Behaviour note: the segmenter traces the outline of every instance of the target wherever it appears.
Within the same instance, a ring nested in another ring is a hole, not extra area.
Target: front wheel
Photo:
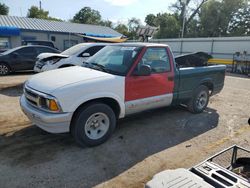
[[[100,103],[93,103],[86,106],[79,110],[75,117],[74,121],[71,128],[71,133],[73,136],[76,142],[81,146],[96,146],[101,144],[105,142],[112,134],[116,126],[116,118],[115,114],[111,108],[108,105]]]
[[[10,70],[9,66],[4,63],[0,63],[0,76],[8,75],[10,71]]]
[[[189,102],[187,106],[188,106],[189,111],[193,113],[200,113],[207,107],[209,100],[209,91],[207,87],[203,85],[200,85],[195,91],[192,98]]]

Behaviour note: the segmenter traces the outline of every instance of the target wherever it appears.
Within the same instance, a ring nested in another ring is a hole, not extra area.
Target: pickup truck
[[[210,96],[215,94],[222,90],[224,84],[225,72],[225,65],[220,65],[193,67],[184,67],[180,68],[176,63],[170,48],[164,44],[142,43],[123,43],[121,44],[111,44],[105,47],[92,57],[86,61],[82,67],[71,67],[45,72],[33,76],[24,84],[24,93],[20,99],[21,108],[30,120],[39,127],[48,132],[57,133],[71,132],[77,143],[81,146],[95,146],[104,142],[110,137],[114,130],[118,119],[139,112],[155,108],[181,104],[186,105],[189,110],[194,113],[200,113],[206,108]]]

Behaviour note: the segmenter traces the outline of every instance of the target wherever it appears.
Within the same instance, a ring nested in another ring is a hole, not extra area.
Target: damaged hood
[[[58,58],[65,58],[69,57],[69,55],[65,55],[54,53],[42,53],[37,56],[37,57],[39,60],[44,59],[50,58],[52,57],[55,58],[53,57]]]
[[[58,69],[37,74],[33,76],[26,82],[26,86],[27,86],[38,91],[45,93],[50,94],[57,89],[72,84],[80,82],[82,83],[100,79],[101,78],[108,77],[112,77],[112,75],[110,74],[84,67],[74,66],[75,67],[71,67],[60,69]]]

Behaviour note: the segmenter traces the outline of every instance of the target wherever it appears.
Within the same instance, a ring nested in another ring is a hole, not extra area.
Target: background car
[[[30,40],[24,40],[26,41],[22,41],[22,45],[38,45],[47,46],[52,48],[56,48],[57,49],[54,45],[54,43],[50,41],[44,41]]]
[[[4,52],[0,54],[0,75],[6,75],[10,73],[11,72],[26,70],[33,70],[36,61],[36,57],[40,54],[45,52],[56,53],[61,53],[57,49],[45,46],[35,45],[32,45],[28,46],[22,46],[11,49]]]
[[[38,59],[35,65],[34,70],[36,72],[41,72],[55,69],[78,65],[80,67],[83,63],[85,61],[90,57],[92,56],[100,50],[105,46],[108,44],[106,43],[80,43],[66,50],[59,54],[49,53],[40,54],[37,58]]]

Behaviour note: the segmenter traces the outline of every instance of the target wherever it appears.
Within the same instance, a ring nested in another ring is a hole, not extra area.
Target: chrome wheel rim
[[[96,140],[102,138],[107,132],[109,128],[110,122],[110,121],[107,115],[103,113],[99,112],[91,115],[87,120],[85,124],[85,133],[89,139]]]
[[[8,67],[5,65],[0,65],[0,74],[3,75],[7,74],[8,72]]]
[[[198,109],[203,109],[206,105],[208,99],[208,95],[207,92],[203,91],[201,91],[198,96],[196,101],[196,105]]]

